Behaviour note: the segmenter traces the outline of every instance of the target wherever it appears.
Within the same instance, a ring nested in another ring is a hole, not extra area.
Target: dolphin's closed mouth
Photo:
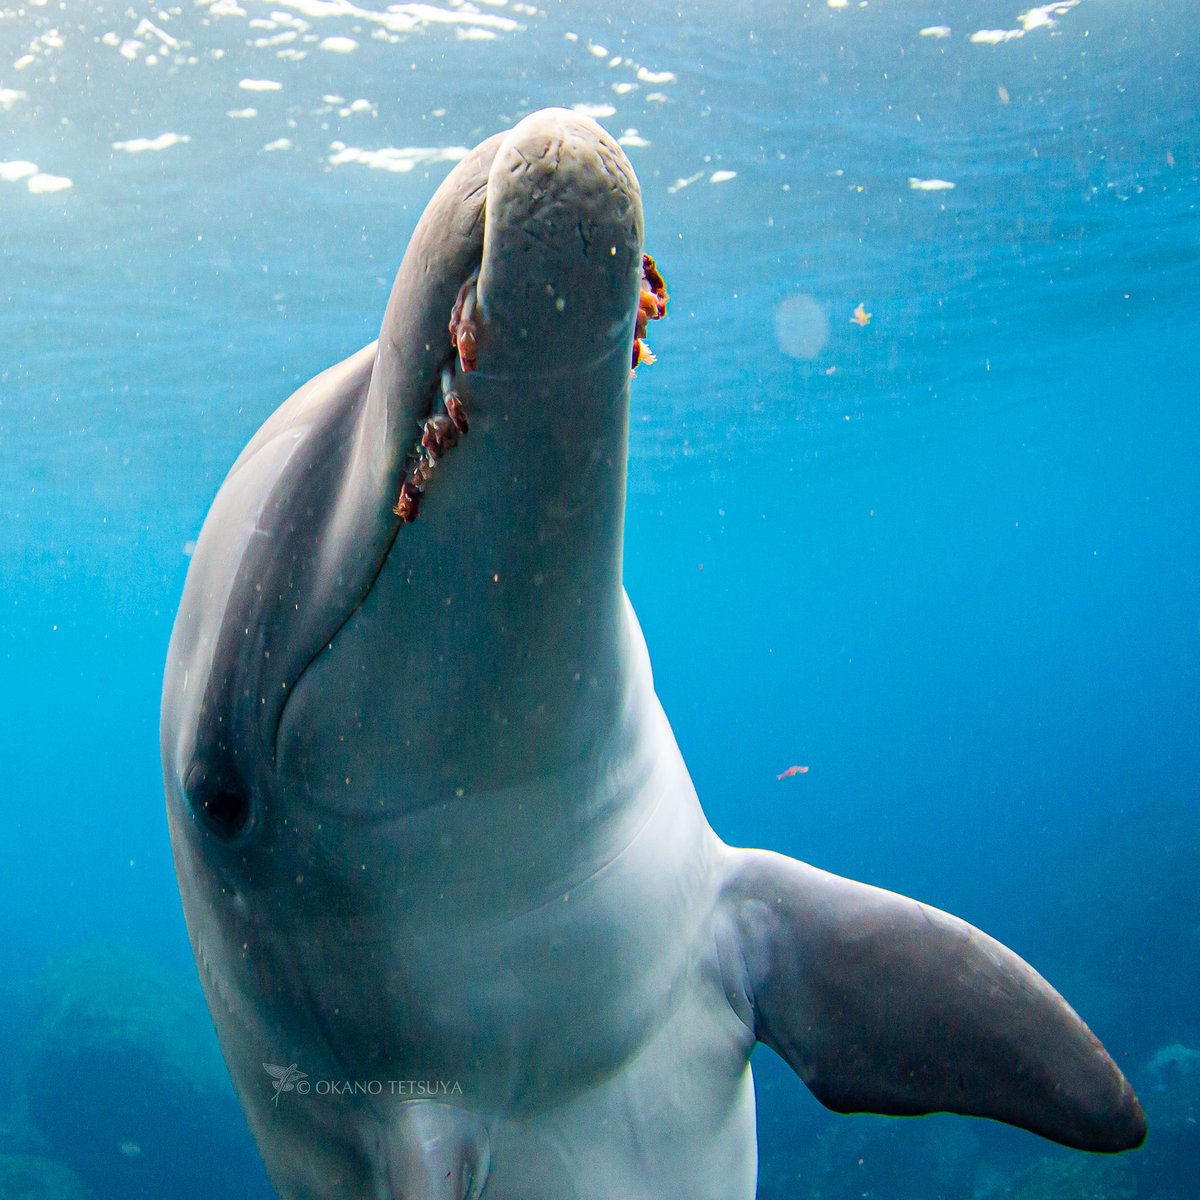
[[[421,501],[440,461],[469,432],[469,422],[462,398],[456,386],[456,371],[452,362],[442,370],[440,398],[435,400],[428,415],[421,424],[421,432],[409,449],[404,477],[393,512],[404,525],[417,520]],[[652,365],[657,359],[645,340],[649,321],[665,318],[669,298],[664,279],[653,256],[643,253],[641,288],[635,320],[630,374],[635,376],[638,365]],[[477,287],[479,274],[476,269],[464,282],[457,295],[448,324],[451,346],[457,356],[458,370],[466,374],[477,369],[482,333],[478,311]]]

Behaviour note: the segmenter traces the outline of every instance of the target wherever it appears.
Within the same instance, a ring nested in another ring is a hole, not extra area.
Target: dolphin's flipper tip
[[[755,1036],[784,1057],[821,1102],[835,1111],[914,1115],[943,1111],[998,1119],[1075,1148],[1108,1154],[1138,1147],[1147,1133],[1143,1111],[1130,1085],[1091,1031],[1049,984],[1012,951],[959,919],[905,897],[845,879],[766,851],[736,851],[723,900],[727,920],[720,962],[731,1004],[753,1023]]]

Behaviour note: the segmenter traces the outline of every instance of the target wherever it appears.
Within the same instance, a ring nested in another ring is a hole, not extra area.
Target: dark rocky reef
[[[27,1121],[53,1156],[69,1166],[100,1199],[244,1200],[251,1195],[267,1195],[262,1171],[220,1057],[198,986],[186,974],[171,972],[139,952],[104,946],[80,951],[52,962],[35,986],[32,1022],[25,1060]]]
[[[70,1168],[59,1162],[35,1155],[19,1154],[0,1154],[0,1196],[7,1200],[92,1200],[91,1194],[81,1180]]]

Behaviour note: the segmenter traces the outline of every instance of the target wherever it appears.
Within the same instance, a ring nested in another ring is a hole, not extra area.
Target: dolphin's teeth
[[[458,433],[464,435],[468,432],[469,426],[465,411],[457,391],[452,390],[445,395],[444,400],[449,417]]]
[[[461,286],[453,307],[448,328],[451,336],[451,342],[458,352],[460,367],[465,372],[475,370],[477,362],[479,327],[477,317],[477,283],[479,273],[476,269]]]
[[[443,405],[456,432],[455,441],[457,441],[457,435],[465,435],[469,428],[465,410],[455,384],[455,375],[451,369],[447,368],[442,371],[442,397]]]
[[[441,373],[441,400],[445,411],[431,413],[420,425],[421,433],[418,441],[409,447],[407,466],[398,499],[392,510],[404,525],[417,520],[421,498],[440,459],[457,445],[459,438],[467,433],[469,425],[465,409],[455,386],[455,372],[449,364]],[[464,298],[469,293],[470,311],[474,310],[474,282],[477,272],[462,286],[450,323],[453,343],[455,330],[461,327]],[[461,358],[463,352],[462,344],[457,342]],[[469,366],[463,369],[474,368],[473,357]]]
[[[392,511],[405,524],[411,523],[417,519],[420,499],[420,493],[409,480],[405,480],[401,487],[399,497]]]
[[[450,415],[442,414],[435,414],[426,420],[423,426],[421,445],[432,465],[457,444],[460,430]],[[458,399],[454,392],[448,393]],[[461,401],[457,406],[461,410]]]

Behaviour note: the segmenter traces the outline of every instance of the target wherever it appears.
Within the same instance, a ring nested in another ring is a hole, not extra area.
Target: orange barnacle
[[[632,367],[634,371],[641,364],[650,365],[656,361],[656,357],[644,341],[649,321],[661,319],[666,313],[668,297],[664,280],[653,257],[643,253],[641,289],[635,323],[635,338],[632,355]]]
[[[669,298],[664,279],[654,259],[650,254],[643,253],[643,280],[648,286],[657,303],[657,318],[651,319],[659,319],[665,316]]]
[[[640,365],[652,365],[656,360],[656,356],[645,341],[640,338],[635,339],[633,357],[633,367],[635,368]]]
[[[639,305],[636,323],[637,337],[645,337],[649,320],[658,320],[658,302],[653,293],[643,286],[639,299]]]

